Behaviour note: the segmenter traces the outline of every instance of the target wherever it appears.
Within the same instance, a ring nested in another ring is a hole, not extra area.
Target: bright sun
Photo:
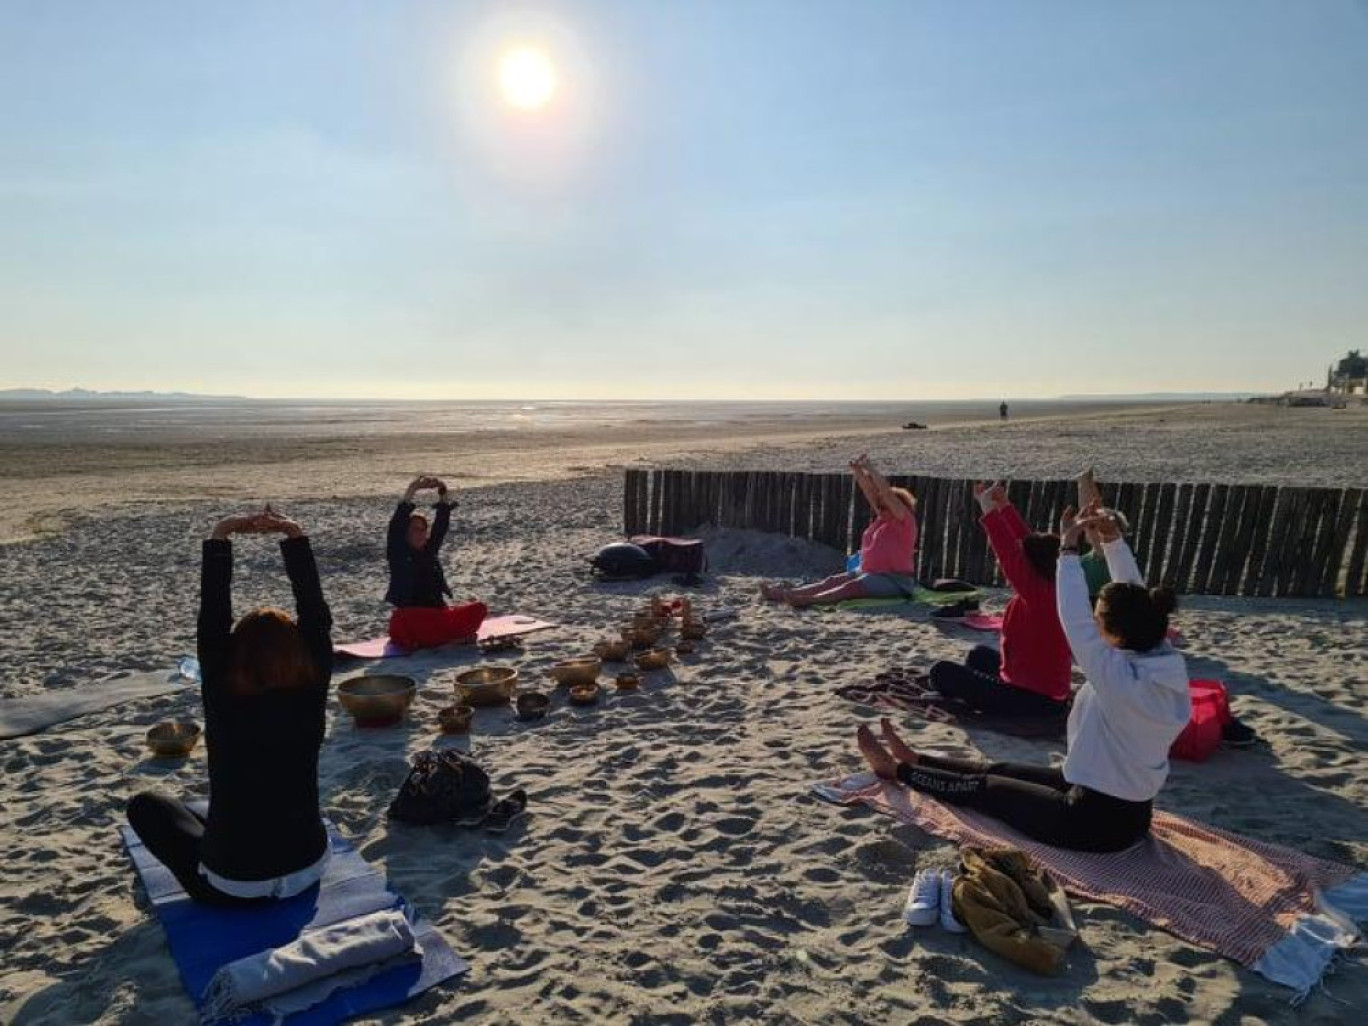
[[[499,87],[505,100],[514,107],[525,111],[534,112],[545,108],[552,98],[557,88],[557,75],[555,67],[545,52],[535,47],[523,46],[507,51],[499,61],[498,70]]]

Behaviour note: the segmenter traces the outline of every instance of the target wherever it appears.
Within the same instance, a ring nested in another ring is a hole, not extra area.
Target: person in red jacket
[[[1001,636],[1001,653],[986,646],[976,646],[963,664],[942,660],[931,667],[930,684],[942,695],[965,703],[982,712],[1011,715],[1064,713],[1070,697],[1072,655],[1057,613],[1055,573],[1060,544],[1059,535],[1032,532],[999,485],[977,484],[974,490],[983,513],[982,522],[1003,573],[1014,593],[1006,609]]]

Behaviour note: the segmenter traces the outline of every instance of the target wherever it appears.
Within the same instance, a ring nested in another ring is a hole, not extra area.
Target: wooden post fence
[[[1299,488],[1252,485],[1106,482],[1102,488],[1104,501],[1125,513],[1133,524],[1130,540],[1147,579],[1189,594],[1280,596],[1368,596],[1368,489]],[[845,553],[854,549],[870,517],[850,475],[749,471],[632,470],[625,472],[624,514],[626,534],[682,534],[704,526],[744,528],[808,539]],[[918,577],[956,577],[978,584],[1001,584],[1001,578],[979,522],[972,481],[918,476],[893,476],[892,484],[909,488],[918,497]],[[1028,523],[1040,529],[1054,529],[1064,508],[1076,499],[1076,485],[1070,480],[1010,481],[1007,492]]]

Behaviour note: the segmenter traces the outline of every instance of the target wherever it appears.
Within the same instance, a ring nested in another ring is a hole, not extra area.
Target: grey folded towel
[[[422,958],[408,920],[400,910],[385,910],[318,929],[303,931],[294,942],[223,965],[211,980],[204,994],[202,1020],[209,1024],[223,1023],[261,1012],[273,1015],[277,1020],[315,1006],[340,989],[354,985],[396,965]]]

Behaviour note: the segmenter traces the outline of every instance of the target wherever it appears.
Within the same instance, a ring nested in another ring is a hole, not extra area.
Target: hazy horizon
[[[1322,379],[1326,365],[1364,342],[1368,289],[1368,6],[1348,0],[1309,5],[1243,0],[1190,4],[790,2],[640,4],[625,0],[436,3],[181,5],[137,0],[117,5],[9,5],[0,15],[0,386],[242,394],[264,399],[525,400],[861,401],[1279,392]]]

